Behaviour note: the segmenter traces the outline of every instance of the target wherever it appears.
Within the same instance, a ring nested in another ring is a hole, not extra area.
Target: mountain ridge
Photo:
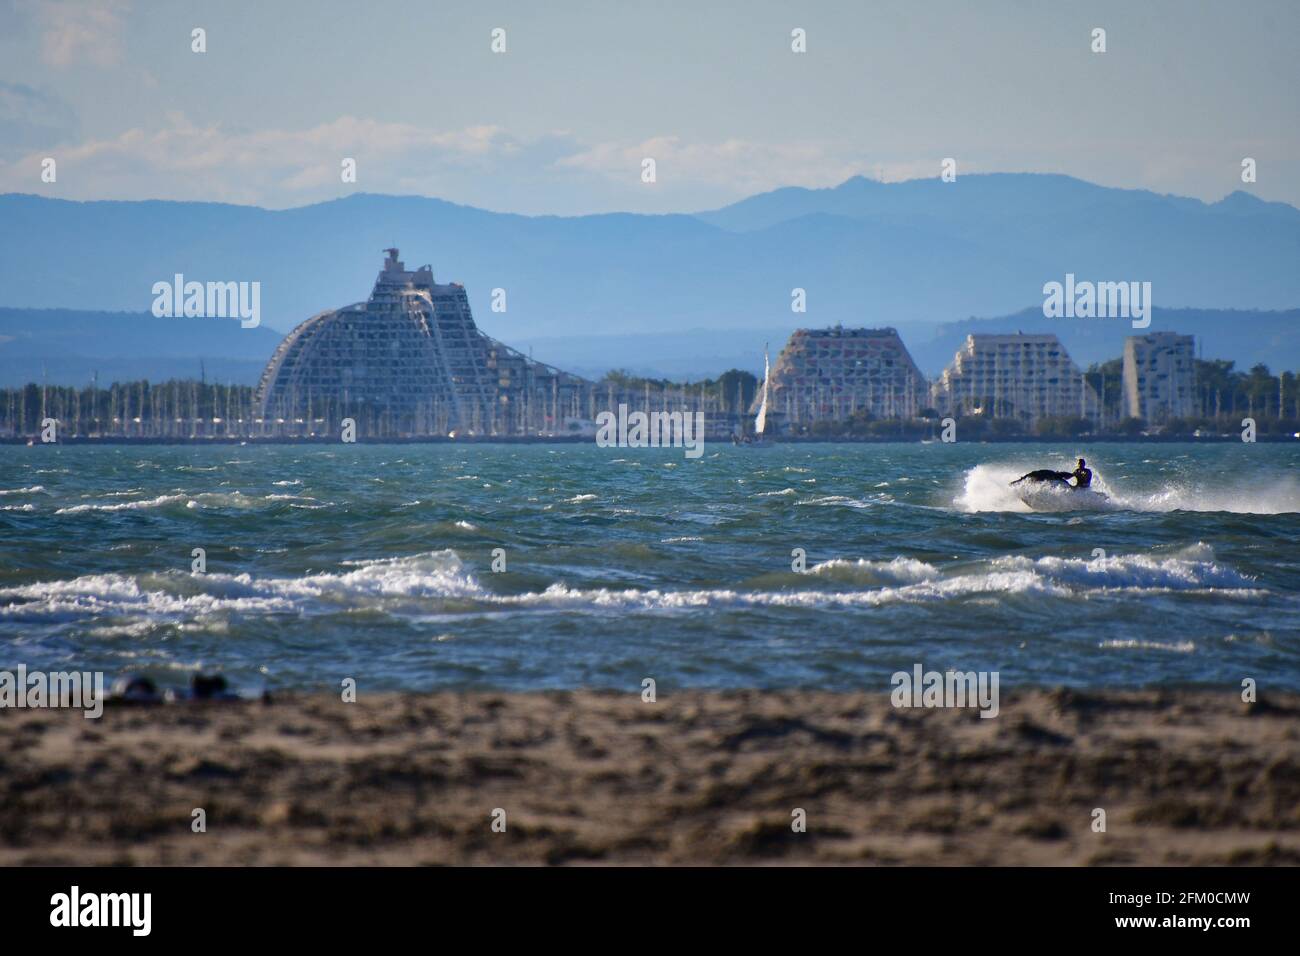
[[[630,341],[649,331],[664,337],[662,368],[684,370],[700,352],[691,339],[705,329],[728,340],[716,356],[756,354],[773,329],[843,325],[932,329],[965,316],[1009,316],[1043,300],[1042,285],[1071,273],[1092,281],[1151,281],[1156,308],[1291,310],[1300,304],[1300,210],[1235,190],[1216,202],[1102,186],[1059,174],[999,173],[885,183],[858,177],[822,191],[789,186],[700,213],[534,216],[495,212],[434,197],[358,193],[287,210],[191,201],[68,200],[29,194],[0,194],[0,307],[147,313],[153,284],[179,273],[194,281],[260,281],[263,327],[284,333],[315,313],[365,298],[380,267],[381,249],[396,245],[410,264],[431,263],[438,280],[464,283],[479,327],[509,345],[590,336]],[[199,355],[211,348],[198,338],[187,345],[190,325],[157,326],[155,334],[177,340],[142,354]],[[805,289],[807,312],[791,312],[794,289]],[[505,311],[493,311],[495,289],[504,290]],[[77,345],[93,353],[94,341]]]

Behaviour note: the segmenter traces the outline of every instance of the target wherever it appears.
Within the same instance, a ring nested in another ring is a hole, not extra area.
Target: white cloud
[[[579,169],[631,184],[639,183],[642,159],[654,158],[658,183],[670,189],[676,183],[690,182],[693,186],[706,185],[741,196],[784,186],[824,187],[838,184],[866,168],[862,158],[828,143],[807,140],[775,144],[736,139],[710,143],[688,143],[675,136],[663,136],[632,144],[603,143],[559,160],[557,166]]]
[[[641,142],[584,144],[561,132],[524,140],[493,124],[448,130],[344,116],[310,128],[248,130],[196,123],[182,113],[172,113],[156,129],[130,129],[115,136],[47,152],[59,160],[60,182],[49,194],[80,199],[164,199],[230,202],[281,208],[325,200],[357,191],[429,195],[499,210],[569,214],[604,210],[665,211],[712,207],[782,186],[832,187],[859,173],[887,181],[939,174],[939,159],[916,161],[870,161],[853,148],[810,140],[772,144],[733,138],[716,142],[687,142],[676,136],[655,137]],[[36,182],[45,145],[29,146],[26,157],[0,167],[0,190],[47,192]],[[650,190],[640,182],[641,160],[649,155],[657,161],[658,183]],[[342,183],[339,172],[344,157],[357,160],[357,183]]]
[[[22,6],[34,16],[41,36],[41,58],[49,65],[62,68],[88,63],[101,67],[114,66],[121,61],[124,18],[131,6],[127,0],[29,0]]]
[[[516,160],[529,148],[496,127],[484,126],[442,132],[400,123],[388,123],[345,117],[305,130],[230,130],[217,125],[197,125],[183,114],[172,113],[160,129],[130,129],[110,139],[88,141],[53,153],[60,162],[60,194],[86,198],[152,198],[234,202],[278,206],[294,205],[353,191],[391,191],[414,177],[417,183],[435,187],[440,177],[455,170],[483,170]],[[38,157],[31,155],[0,167],[0,189],[32,191],[33,170],[39,167]],[[358,184],[345,186],[340,180],[340,163],[346,156],[358,160]]]

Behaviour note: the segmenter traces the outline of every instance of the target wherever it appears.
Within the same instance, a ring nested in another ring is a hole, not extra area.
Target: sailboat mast
[[[767,344],[765,345],[764,360],[764,373],[763,390],[759,408],[755,421],[755,435],[760,438],[765,434],[768,400],[769,396],[770,364]]]

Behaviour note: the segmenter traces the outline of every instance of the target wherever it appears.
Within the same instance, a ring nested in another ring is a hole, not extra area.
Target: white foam
[[[553,584],[543,592],[494,597],[494,603],[558,609],[672,610],[693,608],[774,607],[828,608],[849,606],[872,607],[898,603],[927,603],[986,593],[1022,593],[1033,591],[1062,594],[1064,590],[1030,572],[1003,572],[967,576],[903,586],[857,591],[737,591],[729,589],[706,589],[686,591],[585,589],[572,589],[562,584]]]
[[[1169,483],[1156,492],[1114,495],[1116,503],[1131,510],[1159,512],[1183,511],[1249,514],[1277,514],[1300,513],[1300,480],[1285,475],[1263,483],[1243,481],[1232,487],[1216,488],[1192,485],[1180,482]]]
[[[902,556],[886,561],[834,559],[814,566],[813,575],[839,583],[869,585],[831,590],[742,590],[719,588],[689,590],[574,588],[558,581],[542,591],[513,595],[495,594],[483,587],[451,549],[395,558],[351,562],[349,570],[316,572],[294,577],[259,577],[214,573],[191,575],[178,572],[131,577],[118,574],[92,575],[0,589],[0,616],[128,618],[105,623],[123,628],[136,619],[168,621],[182,625],[222,612],[311,614],[370,608],[397,615],[429,614],[448,600],[469,603],[462,613],[481,613],[482,606],[580,611],[671,611],[690,608],[796,607],[823,608],[935,603],[1020,595],[1084,599],[1103,594],[1149,591],[1213,594],[1226,599],[1255,598],[1268,593],[1252,587],[1253,579],[1215,562],[1212,550],[1200,544],[1177,553],[1120,555],[1094,559],[1006,556],[945,572],[931,564]]]
[[[1169,642],[1152,641],[1135,639],[1111,639],[1100,642],[1098,646],[1103,649],[1147,649],[1162,650],[1180,653],[1193,653],[1197,646],[1191,641]]]
[[[293,602],[284,598],[244,597],[225,598],[205,593],[192,594],[178,593],[160,586],[142,588],[139,581],[123,574],[81,576],[76,579],[51,581],[0,589],[0,598],[9,600],[0,607],[0,615],[66,617],[133,614],[149,618],[170,618],[178,616],[195,616],[231,610],[255,612],[286,612],[294,610]]]
[[[931,580],[939,576],[939,570],[929,563],[906,557],[898,556],[889,561],[874,561],[863,559],[850,560],[838,558],[819,563],[809,569],[809,573],[833,579],[865,584],[905,584]]]
[[[270,495],[265,498],[246,495],[238,491],[228,492],[205,492],[193,495],[183,494],[164,494],[151,499],[112,503],[96,502],[58,508],[54,514],[65,515],[93,512],[114,512],[157,509],[183,503],[187,509],[210,508],[255,508],[265,502],[298,497],[290,495]],[[307,497],[301,500],[315,500]]]
[[[1050,556],[1033,559],[1022,556],[1005,556],[994,559],[990,566],[1004,570],[1030,570],[1065,585],[1090,589],[1116,589],[1155,588],[1181,590],[1214,588],[1233,589],[1251,589],[1256,580],[1215,562],[1212,547],[1200,542],[1193,546],[1172,554],[1125,554],[1087,559]]]
[[[149,509],[163,507],[172,504],[189,501],[189,495],[162,495],[151,499],[110,504],[96,503],[71,506],[57,509],[56,514],[75,514],[89,512],[112,512]]]
[[[796,506],[844,506],[856,509],[864,509],[872,507],[870,502],[841,495],[828,495],[796,501]]]

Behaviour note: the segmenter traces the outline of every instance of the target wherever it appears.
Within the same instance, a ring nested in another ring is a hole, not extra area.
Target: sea
[[[1300,444],[980,444],[972,443],[708,445],[697,460],[676,449],[452,442],[439,444],[0,446],[0,669],[104,671],[109,678],[143,673],[165,687],[185,687],[194,673],[222,672],[241,695],[284,689],[338,690],[348,678],[361,690],[612,688],[640,692],[647,677],[661,696],[675,688],[806,688],[889,691],[891,674],[912,669],[998,671],[1003,686],[1128,687],[1190,685],[1300,690]],[[1108,501],[1096,511],[1045,513],[1028,510],[1008,482],[1033,468],[1069,469],[1084,455]]]

